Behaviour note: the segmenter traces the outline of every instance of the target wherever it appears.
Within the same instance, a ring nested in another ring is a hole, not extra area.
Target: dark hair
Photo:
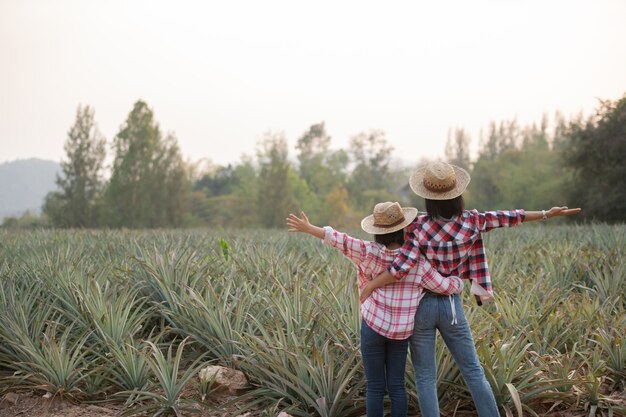
[[[464,200],[462,195],[461,195],[452,199],[444,200],[437,200],[425,199],[426,210],[428,214],[431,218],[443,218],[448,219],[456,215],[461,215],[464,209]]]
[[[390,244],[395,243],[402,245],[404,244],[404,229],[400,229],[400,230],[393,232],[385,234],[374,234],[375,242],[387,246]]]

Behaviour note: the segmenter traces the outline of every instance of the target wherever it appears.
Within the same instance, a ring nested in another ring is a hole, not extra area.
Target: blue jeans
[[[435,358],[435,346],[436,330],[438,330],[451,353],[461,372],[475,404],[478,416],[483,417],[496,417],[500,416],[492,389],[485,377],[483,369],[479,361],[469,326],[463,311],[461,299],[458,294],[453,296],[457,324],[452,324],[453,316],[449,297],[426,292],[416,311],[414,333],[410,339],[411,349],[411,356],[414,368],[421,417],[440,417],[436,383],[437,373]]]
[[[366,389],[366,407],[367,417],[383,417],[383,400],[386,390],[391,400],[391,417],[407,417],[407,396],[405,384],[406,360],[408,348],[408,339],[402,340],[389,339],[375,332],[362,319],[361,332],[361,351],[367,384]]]

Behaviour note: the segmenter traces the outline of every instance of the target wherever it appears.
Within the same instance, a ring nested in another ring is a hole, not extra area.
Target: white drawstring
[[[452,313],[452,320],[451,324],[454,325],[455,325],[458,323],[456,313],[455,304],[454,295],[449,295],[449,297]]]

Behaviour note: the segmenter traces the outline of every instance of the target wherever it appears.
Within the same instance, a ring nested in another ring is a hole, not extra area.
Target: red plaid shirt
[[[361,305],[361,315],[369,327],[381,335],[390,339],[405,339],[411,336],[413,330],[415,312],[424,293],[423,288],[446,295],[457,293],[461,291],[463,287],[462,281],[455,277],[451,278],[444,277],[420,256],[419,263],[406,274],[406,278],[393,284],[376,289]],[[337,249],[355,264],[358,272],[358,287],[360,291],[367,282],[382,273],[400,252],[400,249],[390,250],[383,245],[373,242],[356,239],[344,233],[340,233],[327,226],[325,230],[324,243]]]
[[[488,265],[481,233],[486,232],[498,227],[511,227],[523,222],[525,215],[525,210],[479,212],[475,210],[465,210],[463,214],[450,220],[442,219],[432,219],[427,215],[418,216],[413,223],[406,227],[407,237],[399,255],[388,269],[395,278],[400,279],[408,275],[415,264],[425,256],[442,275],[456,275],[463,279],[474,280],[490,294],[483,297],[476,296],[479,305],[483,299],[493,298],[493,290],[488,269]]]

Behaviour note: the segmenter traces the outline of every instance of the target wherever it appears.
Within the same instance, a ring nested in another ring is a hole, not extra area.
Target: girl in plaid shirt
[[[454,274],[472,281],[472,292],[480,302],[493,297],[490,278],[481,234],[497,227],[514,226],[523,222],[576,214],[581,210],[564,207],[554,207],[548,211],[526,211],[522,210],[481,212],[474,210],[465,210],[462,195],[470,180],[469,174],[461,168],[440,162],[436,162],[419,169],[411,175],[410,184],[413,191],[426,199],[427,216],[418,216],[406,229],[409,237],[397,257],[386,271],[366,285],[361,292],[361,300],[366,299],[375,288],[405,279],[408,270],[425,257],[444,275]],[[439,417],[436,383],[435,338],[438,330],[459,367],[473,398],[479,416],[500,417],[493,393],[478,359],[470,330],[458,295],[451,296],[447,299],[428,292],[416,313],[415,329],[410,341],[421,415],[425,417]]]
[[[404,379],[408,339],[413,331],[415,313],[425,289],[446,295],[458,293],[463,289],[462,281],[456,277],[443,277],[427,262],[422,257],[402,281],[376,290],[361,305],[361,350],[367,383],[366,396],[367,417],[383,417],[383,399],[386,389],[390,396],[392,417],[407,416],[407,399]],[[299,217],[291,213],[286,220],[291,232],[304,232],[323,240],[324,243],[340,251],[355,264],[358,274],[357,282],[359,291],[374,277],[383,272],[398,254],[404,241],[404,228],[418,215],[415,208],[401,208],[398,203],[385,202],[376,205],[373,214],[363,219],[361,225],[363,230],[374,235],[376,242],[364,241],[336,231],[330,227],[321,228],[311,224],[303,211]]]

